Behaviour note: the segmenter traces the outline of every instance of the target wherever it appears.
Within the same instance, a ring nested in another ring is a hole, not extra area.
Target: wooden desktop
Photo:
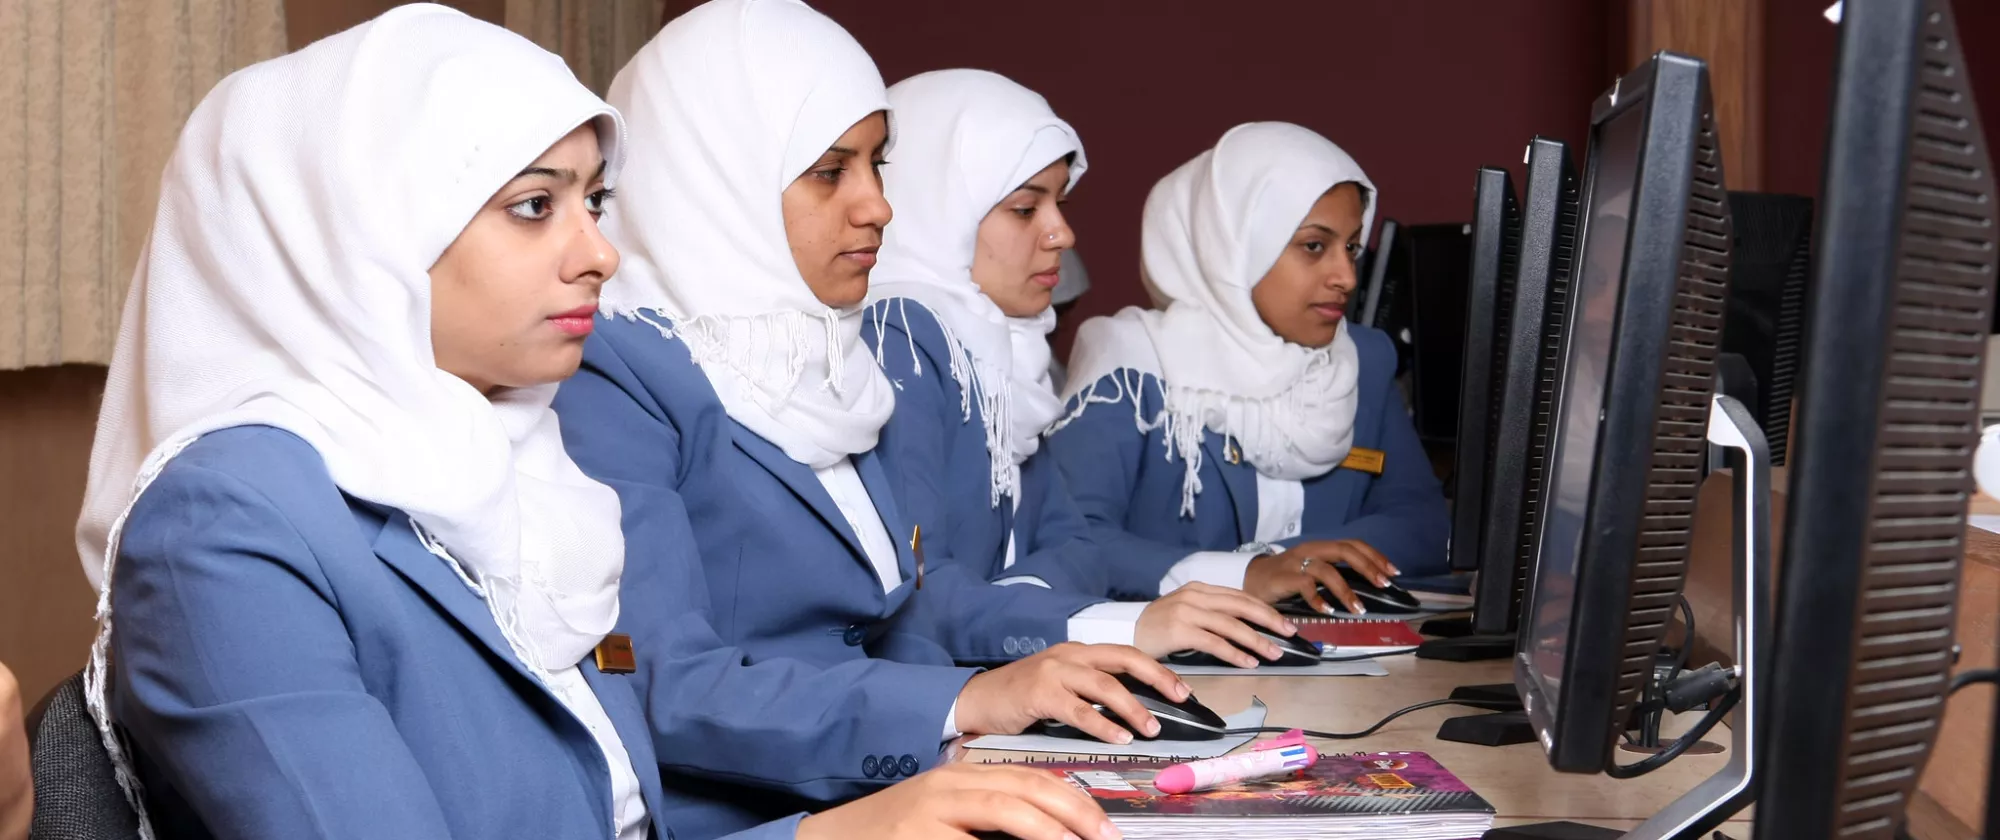
[[[1568,819],[1613,828],[1632,828],[1724,765],[1727,754],[1687,755],[1642,778],[1620,782],[1601,775],[1560,774],[1550,769],[1539,743],[1493,748],[1436,740],[1438,724],[1450,717],[1483,712],[1465,707],[1439,707],[1406,715],[1366,739],[1312,742],[1324,752],[1426,751],[1495,806],[1499,826]],[[1340,732],[1364,729],[1394,711],[1413,704],[1447,697],[1457,686],[1511,682],[1511,662],[1452,663],[1401,656],[1381,659],[1389,674],[1385,677],[1289,677],[1272,674],[1187,678],[1201,701],[1225,715],[1246,707],[1254,694],[1269,706],[1267,725]],[[964,760],[987,761],[1025,757],[1021,752],[965,750]],[[1738,815],[1720,829],[1737,840],[1749,837],[1748,813]],[[1706,740],[1726,745],[1731,736],[1725,727],[1716,727]],[[1620,749],[1615,760],[1628,764],[1644,756]],[[1670,734],[1693,722],[1690,716],[1666,725]]]

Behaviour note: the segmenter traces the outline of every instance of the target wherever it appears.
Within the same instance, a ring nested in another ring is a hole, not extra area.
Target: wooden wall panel
[[[1627,12],[1627,69],[1659,51],[1670,50],[1703,59],[1709,63],[1711,87],[1723,147],[1724,167],[1730,190],[1757,190],[1762,189],[1764,104],[1765,0],[1631,0]]]

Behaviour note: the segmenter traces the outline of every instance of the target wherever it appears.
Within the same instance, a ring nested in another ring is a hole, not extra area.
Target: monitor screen
[[[1620,293],[1628,230],[1637,180],[1645,117],[1644,108],[1629,108],[1604,123],[1594,138],[1578,270],[1572,288],[1568,343],[1561,371],[1549,476],[1531,604],[1527,619],[1529,631],[1523,652],[1553,715],[1569,641],[1569,628],[1595,456]]]

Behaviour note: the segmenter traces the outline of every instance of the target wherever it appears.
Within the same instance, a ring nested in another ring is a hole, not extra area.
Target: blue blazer
[[[908,531],[888,476],[872,452],[854,462],[897,546],[904,583],[886,594],[845,521],[812,470],[732,420],[683,343],[664,338],[653,324],[621,318],[599,318],[579,373],[561,387],[555,402],[567,450],[582,470],[613,488],[620,496],[627,550],[621,625],[630,628],[641,657],[692,655],[709,667],[693,672],[642,666],[640,687],[655,729],[672,733],[675,750],[660,743],[669,789],[680,787],[722,798],[738,811],[739,823],[716,823],[715,831],[771,817],[777,802],[739,786],[773,787],[820,801],[850,797],[935,765],[947,714],[972,670],[951,667],[954,661],[997,661],[1062,639],[1067,615],[1098,599],[1059,595],[1031,587],[996,587],[928,557],[924,589],[918,590]],[[783,678],[759,680],[750,675],[770,671]]]
[[[895,412],[883,431],[877,449],[891,475],[900,483],[907,514],[928,533],[943,534],[952,560],[991,580],[1031,575],[1060,590],[1102,597],[1109,591],[1109,576],[1088,526],[1064,483],[1053,458],[1040,449],[1021,464],[1018,512],[1008,498],[992,504],[990,470],[983,415],[976,400],[970,401],[971,417],[966,416],[964,392],[950,374],[951,361],[944,331],[930,310],[915,302],[898,299],[875,303],[863,328],[864,339],[874,348],[897,392]],[[1016,563],[1005,567],[1009,533],[1015,539]]]
[[[312,447],[288,431],[249,425],[206,434],[173,459],[142,494],[125,524],[114,582],[113,714],[129,737],[155,825],[162,838],[605,838],[612,820],[609,768],[586,728],[515,658],[482,600],[420,543],[405,514],[343,496]],[[672,813],[701,804],[675,801],[660,786],[643,710],[627,677],[601,674],[588,660],[580,667],[625,744],[659,837],[674,837]],[[797,817],[745,836],[791,837]]]
[[[1159,582],[1174,564],[1193,551],[1233,550],[1255,538],[1258,507],[1255,470],[1247,461],[1230,464],[1221,435],[1206,430],[1194,516],[1180,515],[1184,462],[1169,455],[1162,429],[1142,434],[1135,428],[1133,398],[1143,416],[1154,417],[1164,406],[1158,378],[1146,375],[1138,394],[1121,393],[1113,378],[1141,379],[1131,370],[1106,375],[1094,385],[1098,396],[1121,395],[1117,402],[1093,403],[1048,438],[1047,445],[1105,553],[1115,594],[1127,597],[1157,596]],[[1449,515],[1442,491],[1394,382],[1395,356],[1390,340],[1381,331],[1349,324],[1361,364],[1353,446],[1382,450],[1386,457],[1382,476],[1340,467],[1303,482],[1305,507],[1302,534],[1283,543],[1358,538],[1380,551],[1409,578],[1445,573]]]

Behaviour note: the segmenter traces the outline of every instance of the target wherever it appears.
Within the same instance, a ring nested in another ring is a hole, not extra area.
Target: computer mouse
[[[1272,661],[1253,651],[1244,650],[1262,663],[1262,667],[1309,667],[1321,663],[1320,650],[1311,642],[1297,635],[1287,637],[1278,635],[1262,628],[1252,626],[1259,636],[1277,645],[1280,650],[1279,657]],[[1215,666],[1236,667],[1235,665],[1205,652],[1194,650],[1187,650],[1168,655],[1164,660],[1172,664],[1192,666]]]
[[[1092,703],[1093,708],[1106,716],[1110,721],[1131,731],[1136,740],[1202,741],[1220,739],[1226,734],[1226,725],[1222,717],[1202,704],[1193,696],[1179,703],[1171,702],[1151,686],[1129,675],[1119,674],[1115,677],[1160,724],[1160,734],[1148,737],[1126,723],[1115,713],[1100,703]],[[1041,733],[1055,737],[1094,740],[1095,736],[1060,721],[1044,720],[1040,725]]]
[[[1414,595],[1392,583],[1385,588],[1370,581],[1360,572],[1345,566],[1337,566],[1338,571],[1369,613],[1405,613],[1419,611],[1422,604]],[[1320,615],[1299,596],[1294,595],[1276,602],[1273,606],[1282,614],[1298,616]],[[1336,616],[1353,616],[1344,603],[1334,598],[1326,587],[1320,585],[1318,593],[1333,609]]]

